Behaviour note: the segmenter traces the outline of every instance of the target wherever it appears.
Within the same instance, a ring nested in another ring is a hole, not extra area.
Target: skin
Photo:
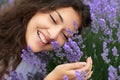
[[[92,66],[92,61],[91,57],[88,57],[85,64],[85,62],[68,63],[66,64],[59,65],[50,73],[48,74],[44,80],[63,80],[63,76],[66,75],[68,76],[69,80],[77,80],[75,73],[76,70],[80,72],[82,71],[86,71],[87,74],[85,75],[88,76],[84,79],[86,80],[90,78],[92,74],[92,70],[91,72]]]
[[[53,40],[55,40],[62,46],[66,40],[63,34],[65,34],[67,37],[68,35],[67,31],[66,33],[66,28],[68,28],[72,31],[74,32],[75,30],[74,25],[72,24],[74,20],[76,20],[79,26],[81,24],[81,20],[78,15],[77,12],[74,11],[73,8],[69,7],[67,8],[61,8],[57,10],[56,11],[60,14],[61,18],[62,16],[63,22],[55,11],[53,11],[49,13],[43,13],[37,12],[32,18],[28,24],[26,34],[26,41],[28,45],[29,46],[30,46],[34,53],[35,52],[39,52],[43,50],[51,50],[52,48],[50,41]],[[37,30],[38,30],[44,35],[45,39],[48,43],[46,44],[41,43],[41,40],[39,38],[37,34]],[[55,19],[56,23],[53,23],[55,22],[51,19],[50,15]],[[73,17],[70,17],[71,16]]]
[[[38,12],[32,17],[27,26],[26,35],[26,41],[28,46],[30,46],[33,52],[39,52],[43,50],[51,50],[52,48],[51,43],[49,43],[53,40],[56,40],[59,44],[61,47],[66,41],[65,35],[67,37],[69,37],[69,35],[66,31],[66,28],[68,28],[73,32],[75,31],[74,24],[73,26],[73,21],[76,21],[78,25],[81,25],[81,21],[82,19],[75,10],[71,7],[67,7],[65,8],[61,8],[56,10],[49,13],[44,13]],[[75,70],[82,71],[86,71],[87,73],[87,77],[86,79],[90,78],[92,73],[91,71],[92,67],[92,60],[90,56],[89,58],[87,58],[86,62],[82,62],[70,63],[58,65],[55,69],[48,74],[44,80],[63,80],[63,76],[66,75],[68,76],[70,80],[77,80],[75,74]]]

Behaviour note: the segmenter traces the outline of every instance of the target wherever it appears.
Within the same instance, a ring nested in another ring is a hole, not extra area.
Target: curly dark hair
[[[14,2],[12,3],[8,3],[4,6],[5,7],[0,9],[0,76],[1,76],[5,73],[7,69],[10,65],[15,69],[20,62],[21,60],[21,50],[24,48],[26,48],[25,34],[26,30],[26,26],[31,18],[35,15],[35,13],[39,11],[45,13],[50,12],[48,11],[53,11],[59,8],[68,7],[70,7],[71,6],[80,16],[82,12],[82,26],[86,27],[87,26],[91,23],[90,13],[90,9],[88,5],[83,4],[82,1],[78,0],[14,0]],[[11,59],[13,63],[13,64],[10,63]]]

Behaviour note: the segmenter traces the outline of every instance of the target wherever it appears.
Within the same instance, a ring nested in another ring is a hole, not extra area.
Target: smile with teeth
[[[47,42],[47,40],[46,40],[44,35],[39,31],[37,31],[38,36],[42,43],[46,44]]]

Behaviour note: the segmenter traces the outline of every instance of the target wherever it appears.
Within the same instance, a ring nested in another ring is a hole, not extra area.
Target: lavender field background
[[[77,35],[77,41],[75,37],[75,41],[77,42],[80,49],[80,54],[81,52],[82,56],[78,55],[72,58],[80,57],[80,61],[85,61],[87,57],[91,56],[93,60],[93,74],[90,80],[120,80],[120,0],[84,0],[84,3],[90,5],[91,11],[92,25],[88,28],[82,30],[82,34],[81,35]],[[72,62],[72,60],[78,61],[69,57],[70,58],[63,58],[68,55],[63,50],[60,55],[59,52],[60,51],[53,51],[56,53],[52,55],[53,58],[51,59],[47,65],[47,71],[49,72],[57,65],[63,63]],[[6,0],[0,0],[0,6],[8,1]],[[10,0],[7,2],[12,2],[12,0]],[[69,42],[71,41],[70,39]],[[65,48],[64,46],[63,48]],[[50,51],[49,53],[51,53]],[[68,59],[70,60],[67,60]]]
[[[82,30],[82,34],[81,35],[77,35],[75,39],[77,38],[76,42],[80,48],[80,51],[82,55],[80,56],[79,54],[75,55],[74,54],[75,49],[73,48],[74,51],[72,52],[71,57],[69,56],[69,58],[66,58],[70,61],[66,61],[64,58],[60,57],[64,55],[56,54],[55,52],[55,54],[57,57],[52,60],[50,64],[51,64],[56,66],[57,64],[62,63],[71,62],[71,60],[76,61],[77,58],[79,60],[78,56],[81,57],[80,60],[81,61],[85,61],[86,58],[90,56],[92,57],[93,61],[93,74],[90,80],[120,80],[120,5],[120,0],[84,0],[84,3],[90,5],[92,22],[92,25],[88,28]],[[67,51],[70,53],[71,49],[69,47]],[[76,48],[78,47],[74,46],[72,46]],[[66,53],[65,55],[68,57],[68,56]],[[50,65],[50,69],[52,66]],[[69,40],[68,42],[70,42]]]

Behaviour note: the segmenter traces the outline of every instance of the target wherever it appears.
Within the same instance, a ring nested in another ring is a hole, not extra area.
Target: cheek
[[[60,44],[58,45],[63,46],[66,41],[62,36],[58,36],[59,37],[55,40]]]

